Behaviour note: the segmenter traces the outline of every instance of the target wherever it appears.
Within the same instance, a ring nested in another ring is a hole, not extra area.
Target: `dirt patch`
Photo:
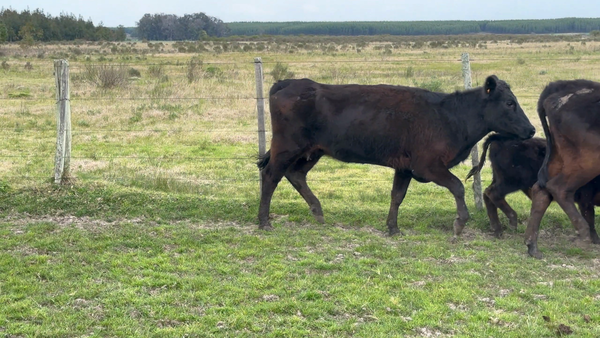
[[[88,172],[93,171],[104,169],[108,166],[108,161],[100,161],[88,159],[80,159],[71,161],[71,169],[74,174],[80,171],[84,172]]]
[[[144,220],[140,218],[130,219],[125,220],[125,219],[110,221],[95,219],[85,216],[81,217],[71,216],[39,216],[35,217],[27,214],[15,214],[0,218],[0,222],[9,223],[13,225],[12,231],[16,234],[24,233],[23,232],[22,228],[28,225],[40,223],[49,223],[57,225],[58,229],[57,230],[74,227],[78,229],[97,233],[106,228],[122,224],[138,224],[143,222]]]

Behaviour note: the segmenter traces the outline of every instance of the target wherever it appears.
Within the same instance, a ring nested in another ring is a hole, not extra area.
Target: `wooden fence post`
[[[473,188],[475,204],[477,209],[479,210],[483,209],[483,199],[480,173],[479,172],[474,175],[472,188]],[[471,71],[469,57],[469,53],[462,53],[462,70],[464,82],[465,89],[472,89]],[[479,157],[478,148],[477,144],[472,148],[471,153],[472,165],[474,167],[479,165]]]
[[[265,111],[264,105],[263,88],[263,72],[262,61],[260,57],[256,57],[254,60],[255,70],[256,93],[256,97],[258,129],[258,136],[259,156],[265,155],[266,151],[265,119],[264,113]],[[259,174],[259,181],[261,180],[261,176]],[[262,184],[259,185],[262,187]]]
[[[57,137],[55,163],[54,178],[54,182],[57,184],[65,183],[68,179],[70,175],[71,139],[71,118],[70,103],[69,80],[69,65],[67,60],[54,60],[54,70],[56,83],[57,117]]]

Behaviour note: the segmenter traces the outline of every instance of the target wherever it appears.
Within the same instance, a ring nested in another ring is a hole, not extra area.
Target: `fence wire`
[[[148,161],[162,160],[185,161],[245,162],[254,164],[257,156],[205,156],[165,155],[125,155],[121,154],[107,155],[82,155],[77,153],[70,159],[77,160],[117,160]],[[270,60],[268,55],[262,64],[273,65],[279,63],[292,65],[331,64],[398,64],[403,63],[408,66],[414,63],[460,64],[461,58],[384,58],[377,60],[312,60],[302,61],[291,59]],[[160,101],[246,101],[257,100],[256,95],[241,95],[209,96],[180,97],[176,96],[143,96],[83,97],[79,96],[71,97],[71,103],[100,101],[104,102],[117,101],[145,102]],[[177,133],[231,133],[253,135],[261,131],[254,129],[201,129],[189,128],[161,129],[152,128],[146,129],[124,128],[117,129],[111,128],[76,128],[72,129],[73,136],[101,133]],[[71,63],[70,68],[74,70],[83,70],[89,67],[175,67],[186,68],[188,64],[158,63],[124,63],[103,64],[87,63]],[[184,177],[170,176],[165,179],[174,181],[237,185],[241,183],[259,183],[258,175],[254,178],[225,178],[213,179],[198,177]],[[573,62],[600,62],[600,58],[594,57],[533,57],[521,59],[526,62],[552,61],[564,63]],[[0,101],[13,101],[27,103],[49,104],[54,118],[55,95],[39,97],[0,97]],[[5,154],[0,149],[0,159],[21,159],[25,160],[46,159],[51,162],[55,151],[49,151],[45,154],[32,154],[28,152]],[[9,128],[3,126],[0,130],[3,133],[27,134],[56,133],[56,127],[40,128],[17,126]],[[332,178],[322,179],[309,177],[309,182],[391,182],[392,178],[388,180],[361,178]],[[53,175],[6,175],[2,173],[0,179],[29,180],[50,180]],[[96,176],[85,173],[85,180],[120,180],[124,181],[135,178],[108,174]],[[518,61],[514,58],[485,58],[470,56],[470,62],[503,62],[512,64]],[[202,62],[203,65],[243,66],[248,68],[256,63],[250,61],[246,62]],[[103,143],[101,144],[108,149],[129,149],[133,152],[141,150],[132,149],[128,145]],[[45,113],[29,113],[16,112],[12,113],[0,113],[0,116],[38,116]],[[518,98],[537,99],[539,95],[517,95]],[[326,168],[315,168],[315,172],[331,170]],[[177,147],[199,147],[196,145],[177,145]],[[254,111],[256,109],[253,103],[249,103]],[[457,66],[456,74],[461,72]],[[47,168],[50,173],[53,168]]]

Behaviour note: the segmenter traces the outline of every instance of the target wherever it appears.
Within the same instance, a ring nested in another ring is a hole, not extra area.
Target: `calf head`
[[[483,89],[484,101],[483,118],[488,128],[492,131],[507,135],[512,135],[522,139],[530,139],[535,133],[535,129],[530,122],[519,104],[516,97],[511,90],[508,84],[503,81],[498,79],[495,75],[491,75],[486,80]]]

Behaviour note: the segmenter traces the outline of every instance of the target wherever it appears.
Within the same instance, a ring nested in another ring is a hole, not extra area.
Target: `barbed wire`
[[[253,182],[257,183],[260,182],[260,178],[219,178],[219,179],[203,178],[168,177],[160,176],[161,179],[164,178],[175,181],[196,182],[211,182],[215,183],[220,182],[231,182],[240,183]],[[393,174],[389,180],[375,179],[367,179],[361,178],[351,179],[347,178],[341,179],[314,179],[308,178],[306,182],[388,182],[388,183],[393,181]],[[89,176],[86,174],[85,180],[95,180],[102,179],[106,180],[117,179],[125,180],[130,179],[135,179],[140,177],[140,175],[136,176]],[[4,178],[15,179],[55,179],[51,174],[47,176],[37,175],[19,175],[3,176]],[[256,173],[258,175],[258,169]]]
[[[151,129],[89,129],[85,130],[81,129],[71,129],[72,134],[98,133],[109,132],[116,132],[133,133],[138,132],[175,133],[192,133],[196,132],[207,133],[219,133],[228,132],[250,134],[258,133],[263,131],[255,130],[217,129]],[[8,128],[0,128],[0,131],[22,133],[26,131],[47,132],[56,132],[56,127],[52,128],[26,128],[19,126],[20,127]],[[268,134],[273,132],[264,129],[264,132]]]
[[[281,63],[294,64],[327,63],[388,63],[412,61],[424,62],[462,62],[461,58],[447,58],[441,59],[440,58],[412,58],[390,59],[368,60],[354,60],[350,59],[342,60],[312,60],[304,61],[280,59],[276,60],[262,60],[261,64],[272,64]],[[165,63],[92,63],[88,64],[78,63],[70,63],[70,67],[79,68],[87,66],[98,67],[112,66],[119,67],[132,65],[137,66],[160,66],[187,67],[188,63],[179,64]],[[589,57],[547,58],[529,57],[521,58],[522,60],[547,61],[600,61],[600,58]],[[239,64],[252,65],[256,63],[253,61],[224,62],[202,61],[202,65],[235,65]],[[471,55],[470,62],[487,61],[517,61],[517,59],[508,57],[506,58],[478,58]]]
[[[129,66],[136,66],[140,67],[151,66],[160,66],[187,67],[190,63],[182,63],[178,64],[168,63],[151,63],[129,62],[125,61],[122,63],[83,63],[71,61],[69,64],[69,68],[81,68],[90,66],[93,67],[99,67],[112,66],[116,67]],[[199,60],[198,65],[226,65],[249,64],[253,64],[255,63],[250,61],[232,62],[204,61],[200,62],[201,60]]]
[[[130,101],[141,101],[164,100],[171,100],[175,101],[180,100],[257,100],[260,98],[254,97],[226,96],[224,97],[103,97],[93,98],[89,97],[85,98],[80,97],[72,98],[69,101],[73,103],[89,101],[107,101],[111,100]],[[32,98],[12,98],[8,97],[4,98],[0,97],[0,101],[49,101],[56,102],[56,98],[40,98],[36,97]],[[517,97],[537,98],[540,95],[517,95]],[[268,96],[266,96],[260,99],[265,99],[265,103],[268,103]],[[1,115],[7,115],[9,114],[3,113]]]
[[[149,160],[158,160],[156,159],[165,160],[209,160],[213,161],[220,160],[242,160],[246,161],[250,160],[255,161],[257,156],[251,155],[244,157],[210,157],[188,156],[180,156],[162,155],[158,156],[136,155],[117,155],[113,156],[93,155],[88,156],[71,156],[70,159],[89,159],[93,160],[98,159],[126,159]],[[4,155],[0,154],[0,158],[37,158],[52,159],[53,153],[46,156],[38,155]]]
[[[167,100],[255,100],[258,98],[252,97],[227,96],[229,97],[101,97],[95,98],[71,97],[69,101],[72,103],[82,101],[104,101],[108,100],[135,101]],[[13,98],[8,97],[4,98],[0,98],[0,100],[11,101],[56,101],[56,98],[39,98],[35,97],[31,98]]]

